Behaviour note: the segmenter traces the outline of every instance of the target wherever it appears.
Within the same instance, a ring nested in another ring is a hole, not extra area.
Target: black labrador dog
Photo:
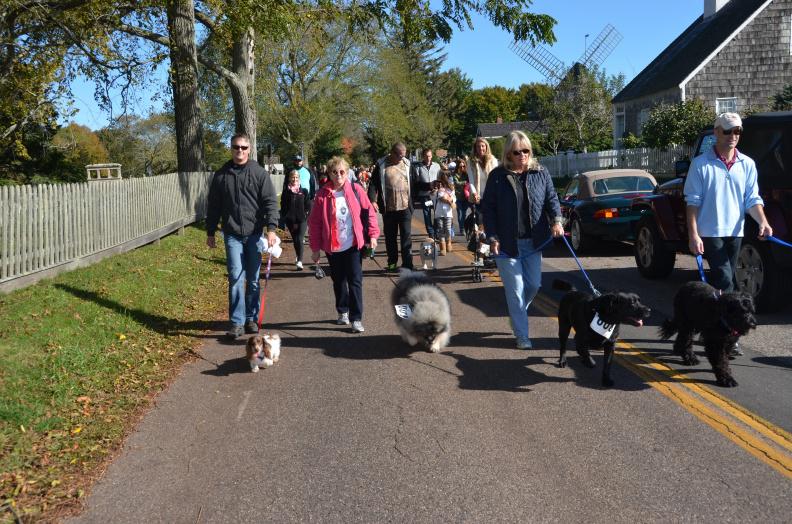
[[[682,356],[683,365],[697,365],[699,361],[692,349],[693,335],[699,332],[702,336],[706,354],[715,374],[718,386],[735,388],[738,384],[731,374],[728,355],[729,351],[739,338],[757,326],[753,299],[749,294],[736,292],[721,293],[715,288],[701,281],[691,281],[681,287],[674,298],[674,317],[665,321],[659,331],[660,337],[666,340],[677,334],[673,347],[674,353]]]
[[[640,298],[635,293],[609,292],[596,297],[588,293],[575,290],[569,283],[556,279],[553,283],[553,288],[568,291],[561,300],[558,310],[560,355],[557,365],[562,368],[567,366],[566,345],[571,328],[575,329],[575,348],[585,366],[591,368],[595,367],[595,362],[589,351],[593,349],[604,349],[604,363],[602,377],[602,386],[611,387],[614,383],[611,377],[611,368],[615,344],[618,338],[620,324],[627,323],[640,327],[645,319],[649,317],[651,310],[640,302]]]

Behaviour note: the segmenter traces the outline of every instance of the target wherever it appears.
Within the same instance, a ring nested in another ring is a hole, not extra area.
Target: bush
[[[715,118],[714,111],[704,106],[703,101],[696,99],[671,105],[665,104],[657,106],[652,110],[649,117],[642,130],[642,138],[648,147],[663,149],[679,144],[693,145],[700,132],[711,125]]]

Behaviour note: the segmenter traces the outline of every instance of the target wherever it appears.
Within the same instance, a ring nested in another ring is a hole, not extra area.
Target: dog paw
[[[595,360],[591,357],[585,357],[581,356],[581,359],[584,366],[589,368],[593,368],[597,365],[596,364]]]
[[[690,356],[684,355],[682,359],[682,364],[688,366],[692,366],[700,364],[700,360],[697,356],[693,355]]]
[[[251,368],[251,372],[256,373],[259,371],[259,367],[258,366],[254,366],[252,367]]]
[[[567,366],[567,362],[566,358],[562,358],[558,360],[557,364],[556,364],[558,368],[566,368]]]
[[[737,381],[730,375],[725,376],[717,378],[717,385],[724,387],[737,387],[738,385]]]
[[[611,378],[607,377],[603,377],[601,383],[603,387],[609,388],[614,386],[614,382]]]

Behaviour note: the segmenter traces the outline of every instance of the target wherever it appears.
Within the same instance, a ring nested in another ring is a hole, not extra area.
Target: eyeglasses
[[[342,175],[346,173],[346,170],[334,170],[333,169],[332,174],[337,175]]]
[[[514,156],[518,156],[522,154],[527,155],[531,154],[531,150],[529,149],[523,149],[519,150],[514,150],[510,153]]]
[[[245,151],[246,150],[250,147],[246,145],[239,145],[235,144],[231,146],[232,149],[237,150]]]
[[[734,134],[738,136],[742,134],[742,128],[740,127],[734,127],[728,130],[722,130],[723,135],[730,135]]]

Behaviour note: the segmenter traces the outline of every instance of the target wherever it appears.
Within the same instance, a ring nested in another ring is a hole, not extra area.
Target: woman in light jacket
[[[476,205],[480,203],[489,173],[498,166],[498,160],[492,155],[488,141],[482,137],[477,137],[474,142],[472,154],[467,165],[468,179],[471,185],[475,188],[476,194],[471,194],[470,200],[472,204]]]
[[[558,237],[564,234],[559,200],[548,171],[538,164],[532,153],[532,146],[528,137],[519,130],[508,134],[504,148],[502,165],[496,168],[489,174],[482,202],[484,226],[504,288],[509,313],[518,349],[530,349],[532,345],[530,340],[527,311],[540,286],[541,280],[541,250],[547,246],[551,237]]]
[[[348,164],[343,158],[334,157],[328,162],[327,171],[330,180],[317,192],[309,218],[309,240],[313,263],[318,263],[322,249],[329,259],[339,325],[351,325],[354,333],[364,332],[362,322],[363,305],[362,294],[362,260],[364,246],[376,249],[379,232],[376,213],[373,209],[366,193],[361,186],[348,180]],[[365,225],[360,217],[367,214]]]

